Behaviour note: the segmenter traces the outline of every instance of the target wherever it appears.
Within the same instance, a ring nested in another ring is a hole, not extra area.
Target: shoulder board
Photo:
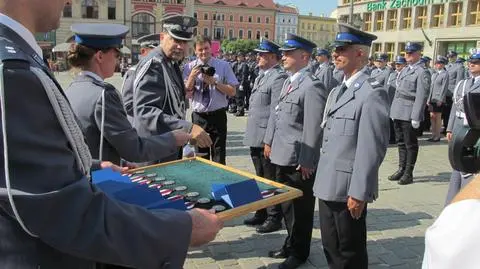
[[[12,42],[4,37],[0,37],[0,61],[6,61],[13,60],[30,62],[29,57]]]
[[[372,87],[374,89],[378,88],[382,88],[381,84],[376,80],[372,78],[371,78],[367,79],[367,80]]]
[[[112,84],[105,82],[103,83],[103,87],[104,87],[106,91],[116,91],[116,89]]]

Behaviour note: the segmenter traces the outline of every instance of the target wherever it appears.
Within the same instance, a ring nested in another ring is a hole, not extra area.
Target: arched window
[[[243,30],[241,29],[240,28],[238,38],[241,39],[243,39]]]
[[[266,17],[265,20],[266,24],[269,24],[270,22],[270,17]]]
[[[234,37],[234,33],[233,29],[229,29],[229,39],[233,39]]]
[[[252,31],[250,30],[248,30],[247,35],[247,39],[252,39]]]
[[[115,20],[116,18],[116,0],[108,0],[108,19],[111,20]]]
[[[72,16],[72,6],[70,2],[67,2],[64,7],[63,13],[63,17],[67,18],[71,18]]]
[[[259,40],[261,35],[259,30],[257,30],[256,35],[256,39]]]
[[[204,13],[204,20],[208,20],[208,13]]]
[[[152,34],[156,32],[155,30],[155,26],[156,20],[154,16],[148,13],[138,13],[132,16],[132,37],[135,39],[145,35]]]
[[[234,17],[233,15],[230,15],[230,21],[233,21]]]
[[[269,32],[267,31],[265,31],[264,36],[267,40],[269,37]]]
[[[94,19],[98,19],[98,9],[99,11],[98,2],[95,0],[82,0],[82,5],[81,3],[82,11],[82,18]]]

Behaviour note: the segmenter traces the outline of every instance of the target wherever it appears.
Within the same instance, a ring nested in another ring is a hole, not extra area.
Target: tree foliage
[[[236,40],[224,40],[221,45],[222,50],[225,52],[233,52],[235,53],[242,52],[246,53],[251,51],[257,47],[260,41],[256,40],[250,40],[238,39]]]

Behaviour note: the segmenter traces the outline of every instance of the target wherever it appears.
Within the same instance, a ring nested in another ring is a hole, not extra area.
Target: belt
[[[397,92],[397,97],[407,100],[411,101],[415,101],[415,97],[402,94]]]
[[[201,115],[207,115],[205,116],[213,115],[225,112],[227,111],[227,108],[222,108],[220,109],[212,111],[200,112],[198,112],[194,111],[194,113]]]

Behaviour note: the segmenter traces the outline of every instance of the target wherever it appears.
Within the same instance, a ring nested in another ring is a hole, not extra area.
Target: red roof
[[[287,13],[298,14],[298,10],[296,8],[289,6],[284,5],[276,4],[276,9],[278,12]]]
[[[269,9],[276,9],[276,6],[273,0],[196,0],[197,3],[202,4],[217,4],[221,5],[223,3],[224,5],[231,6],[245,6],[251,8],[259,7],[263,7]]]

